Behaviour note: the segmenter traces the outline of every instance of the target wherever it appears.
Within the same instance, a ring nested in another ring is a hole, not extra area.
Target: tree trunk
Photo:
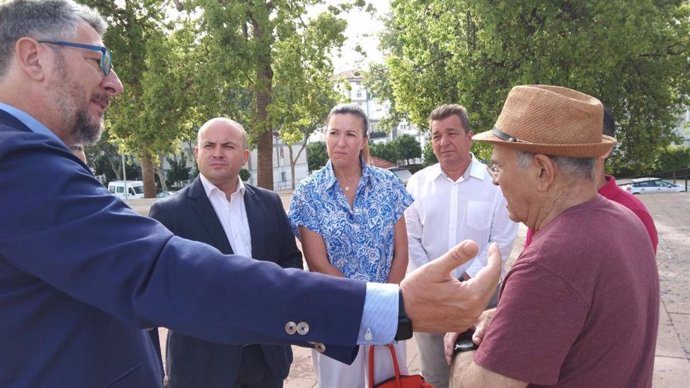
[[[271,51],[271,31],[264,30],[269,24],[268,14],[253,18],[252,22],[255,33],[254,41],[257,47],[256,62],[256,81],[255,85],[256,101],[256,118],[258,163],[257,170],[257,185],[264,188],[271,190],[273,189],[273,166],[272,162],[273,150],[273,137],[270,119],[267,108],[271,104],[272,98],[272,81],[273,73],[271,65],[272,60]]]
[[[161,190],[164,191],[168,191],[168,189],[166,181],[165,172],[163,168],[164,162],[164,156],[160,156],[159,158],[159,162],[155,169],[160,181],[161,185]]]
[[[147,152],[142,152],[141,157],[141,162],[142,176],[144,187],[144,198],[155,198],[156,194],[156,190],[154,176],[154,168],[153,161],[151,155]]]
[[[108,159],[111,168],[113,172],[114,172],[116,176],[116,180],[122,180],[122,175],[121,173],[122,169],[121,162],[119,163],[111,158]]]

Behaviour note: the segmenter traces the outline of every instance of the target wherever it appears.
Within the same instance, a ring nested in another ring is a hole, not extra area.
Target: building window
[[[358,89],[356,92],[356,96],[357,98],[361,98],[362,97],[362,93],[361,89]]]
[[[281,181],[283,182],[287,181],[287,176],[285,171],[281,171]]]
[[[282,159],[284,159],[284,149],[285,148],[281,147],[279,149],[279,157]]]

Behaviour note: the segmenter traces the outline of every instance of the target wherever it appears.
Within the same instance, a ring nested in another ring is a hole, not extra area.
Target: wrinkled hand
[[[481,344],[483,340],[487,330],[495,314],[496,310],[494,307],[493,309],[485,310],[480,316],[475,326],[475,331],[472,338],[473,342],[477,345]]]
[[[457,339],[461,333],[459,332],[447,332],[444,337],[444,354],[448,365],[450,365],[453,359],[454,353],[454,346]]]
[[[489,249],[488,262],[487,266],[480,270],[475,277],[465,282],[461,282],[454,278],[451,273],[455,268],[473,258],[478,252],[478,246],[474,241],[466,240],[457,245],[441,257],[428,263],[409,274],[401,283],[405,306],[405,310],[412,322],[414,331],[421,332],[462,332],[472,326],[485,308],[495,291],[500,276],[502,264],[500,253],[496,243],[492,243]]]
[[[475,325],[475,331],[472,337],[473,344],[480,345],[483,339],[487,329],[495,313],[495,309],[492,309],[483,311]],[[448,332],[444,337],[444,353],[447,362],[450,366],[453,359],[454,353],[454,346],[460,333],[461,332]]]

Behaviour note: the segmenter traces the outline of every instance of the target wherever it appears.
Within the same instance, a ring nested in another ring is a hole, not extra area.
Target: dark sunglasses
[[[101,53],[101,57],[99,63],[100,68],[106,77],[111,72],[112,66],[112,52],[105,47],[101,46],[90,45],[63,41],[39,40],[39,43],[51,44],[78,48],[85,49],[93,51],[98,51]]]

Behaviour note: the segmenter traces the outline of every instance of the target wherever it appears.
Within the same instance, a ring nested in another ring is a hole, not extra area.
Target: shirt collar
[[[215,191],[217,191],[225,196],[224,192],[215,185],[208,180],[203,174],[198,174],[207,197],[211,197],[211,194]],[[238,176],[238,183],[236,189],[232,194],[239,193],[240,196],[243,197],[246,190],[246,188],[241,179],[240,180]]]
[[[486,166],[476,159],[475,154],[470,153],[471,160],[469,165],[462,175],[461,181],[467,180],[471,178],[475,178],[480,180],[484,180],[486,176]],[[432,168],[431,173],[433,178],[435,179],[442,176],[447,179],[449,179],[441,167],[439,162],[431,167]]]
[[[616,183],[616,181],[614,177],[609,175],[605,175],[606,182],[600,189],[599,187],[598,193],[608,198],[615,196],[615,194],[619,189]]]
[[[42,134],[51,137],[56,140],[63,144],[62,140],[52,131],[49,129],[39,121],[27,113],[19,109],[9,105],[0,102],[0,109],[10,114],[18,119],[32,131],[36,133]]]
[[[329,189],[335,186],[337,182],[337,179],[335,175],[331,161],[329,160],[324,167],[325,172],[323,183],[324,181],[325,189]],[[362,171],[362,176],[361,180],[365,183],[369,181],[372,175],[372,167],[367,164],[360,158],[361,167]]]
[[[470,176],[480,180],[484,180],[487,176],[486,172],[488,167],[482,163],[478,160],[476,158],[472,153],[470,153],[471,157],[471,163],[469,167],[470,172],[468,177],[466,177],[467,180]]]

